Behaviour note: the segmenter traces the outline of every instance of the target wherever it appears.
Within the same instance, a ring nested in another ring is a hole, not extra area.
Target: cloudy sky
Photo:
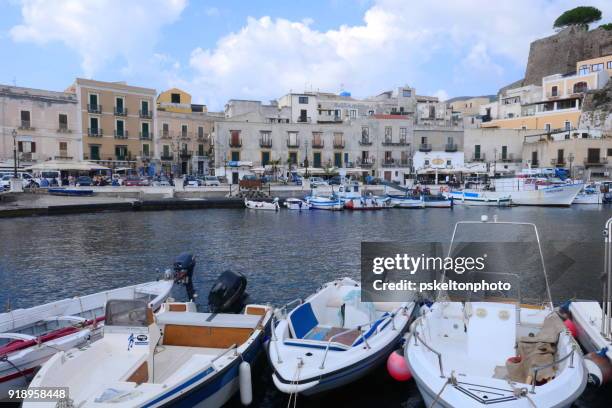
[[[64,90],[77,76],[111,81],[124,80],[131,84],[163,90],[176,85],[193,94],[195,102],[208,104],[210,109],[221,109],[229,98],[271,100],[289,91],[317,89],[335,92],[347,90],[358,96],[367,96],[405,84],[416,87],[419,94],[447,97],[496,93],[498,88],[523,77],[530,41],[553,33],[552,23],[559,14],[578,4],[568,0],[454,0],[431,2],[407,0],[311,0],[307,1],[229,0],[218,1],[190,0],[0,0],[0,83],[57,90]],[[603,22],[612,22],[612,0],[593,0],[588,3],[603,10]]]

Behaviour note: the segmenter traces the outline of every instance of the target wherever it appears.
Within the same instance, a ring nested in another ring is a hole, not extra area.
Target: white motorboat
[[[454,203],[452,197],[450,199],[442,194],[437,194],[433,195],[429,194],[422,194],[424,206],[426,208],[452,208]]]
[[[455,225],[449,256],[459,227],[472,225],[487,228],[487,238],[507,239],[509,226],[532,230],[537,240],[528,244],[533,246],[537,245],[544,283],[546,303],[525,304],[518,288],[518,298],[501,297],[502,291],[479,293],[486,301],[454,300],[446,293],[439,293],[437,302],[430,307],[425,306],[420,317],[411,325],[411,333],[404,346],[405,358],[427,407],[464,408],[489,406],[515,408],[552,407],[570,407],[585,389],[587,380],[580,349],[553,309],[541,248],[535,224],[496,222],[464,222]],[[518,286],[524,285],[523,290],[536,286],[534,276],[519,277],[515,274],[504,273],[500,276],[516,278]],[[473,229],[467,240],[476,241]],[[518,234],[517,240],[526,239],[524,234]],[[496,299],[486,295],[491,293]]]
[[[525,177],[517,177],[508,179],[493,179],[494,191],[488,191],[487,194],[491,199],[500,199],[509,195],[513,204],[520,205],[553,206],[567,206],[571,205],[577,195],[582,189],[584,185],[581,183],[557,182],[553,183],[545,179]]]
[[[5,344],[0,345],[0,401],[8,397],[8,390],[25,388],[37,368],[57,352],[79,346],[89,341],[97,340],[100,336],[100,329],[104,322],[104,307],[108,299],[136,299],[145,301],[156,310],[169,295],[174,283],[169,276],[169,279],[145,283],[57,301],[27,309],[18,309],[0,314],[0,338]]]
[[[352,182],[340,185],[337,193],[336,194],[344,204],[344,208],[352,210],[379,210],[386,207],[385,199],[381,199],[372,195],[363,195],[360,190],[360,186],[357,181]]]
[[[388,195],[389,203],[390,207],[401,208],[425,208],[425,205],[423,196],[403,195]]]
[[[197,313],[195,303],[164,303],[155,316],[143,301],[110,300],[106,307],[106,322],[102,339],[90,345],[57,354],[44,364],[32,381],[30,387],[68,387],[70,400],[64,402],[74,407],[121,408],[175,406],[202,407],[221,407],[240,389],[242,402],[247,405],[251,402],[252,394],[249,365],[263,349],[264,336],[269,333],[272,310],[266,306],[247,305],[244,314]],[[57,402],[31,402],[25,401],[22,408],[55,408]]]
[[[469,191],[459,190],[447,193],[447,196],[453,198],[454,204],[468,205],[473,206],[509,206],[512,202],[509,194],[505,195],[501,195],[484,191]]]
[[[321,210],[336,211],[340,211],[344,209],[344,202],[335,196],[328,196],[312,195],[306,197],[306,201],[310,206],[311,209]]]
[[[605,247],[604,268],[605,268],[603,297],[601,305],[598,301],[571,301],[569,305],[570,317],[576,326],[579,341],[585,350],[589,353],[585,358],[585,364],[589,373],[589,381],[596,385],[602,385],[612,381],[612,218],[607,221],[605,228]]]
[[[294,301],[277,311],[281,319],[275,326],[268,349],[269,359],[274,371],[272,376],[275,386],[283,393],[311,395],[341,386],[360,378],[387,358],[390,353],[396,348],[408,326],[414,303],[360,302],[360,283],[348,278],[344,278],[327,284],[304,301]],[[285,313],[288,307],[294,304],[298,304],[290,313]]]
[[[310,204],[303,200],[295,198],[287,198],[284,203],[285,206],[290,210],[299,210],[297,211],[305,210],[309,210],[310,208]]]
[[[278,198],[274,198],[273,202],[261,201],[257,201],[245,199],[245,204],[246,208],[255,210],[274,211],[279,211],[280,207]]]

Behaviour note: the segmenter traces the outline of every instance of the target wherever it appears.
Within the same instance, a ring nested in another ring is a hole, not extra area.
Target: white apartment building
[[[82,135],[78,123],[77,98],[75,94],[3,85],[0,85],[0,162],[9,163],[12,167],[13,159],[13,150],[15,145],[17,152],[17,159],[19,167],[25,167],[41,161],[53,159],[66,159],[81,160],[83,155],[82,148]]]

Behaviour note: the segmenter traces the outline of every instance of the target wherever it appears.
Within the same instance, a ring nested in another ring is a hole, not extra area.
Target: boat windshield
[[[536,226],[530,223],[489,221],[486,217],[483,221],[465,221],[456,223],[448,250],[447,259],[452,259],[454,267],[443,271],[444,281],[449,283],[448,290],[438,291],[438,300],[448,298],[459,301],[515,302],[539,306],[548,305],[553,306],[539,235]]]
[[[117,300],[109,300],[106,305],[105,316],[105,326],[140,327],[148,327],[147,312],[147,302],[143,300]]]

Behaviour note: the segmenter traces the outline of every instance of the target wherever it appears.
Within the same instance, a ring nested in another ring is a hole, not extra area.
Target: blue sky
[[[0,0],[0,48],[3,57],[0,66],[0,83],[57,90],[65,89],[77,76],[113,81],[124,80],[131,84],[162,89],[178,86],[193,94],[195,102],[206,103],[212,109],[221,109],[228,98],[270,100],[291,90],[318,89],[329,91],[350,90],[355,96],[367,96],[405,84],[416,87],[418,93],[446,97],[495,93],[502,86],[522,77],[531,40],[554,33],[551,22],[562,12],[576,5],[570,0],[515,0],[511,2],[494,2],[482,0],[441,1],[436,4],[399,0],[225,1],[147,0]],[[591,3],[604,11],[603,23],[611,21],[612,2],[596,0]]]

